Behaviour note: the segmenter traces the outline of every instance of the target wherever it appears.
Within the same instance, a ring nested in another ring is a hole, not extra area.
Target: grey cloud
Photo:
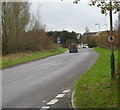
[[[104,24],[109,24],[108,17],[109,16],[102,15],[99,8],[92,6],[91,8],[88,4],[88,2],[82,2],[76,5],[71,2],[62,3],[56,2],[50,3],[46,2],[46,3],[41,2],[40,4],[41,4],[40,12],[41,16],[41,21],[47,26],[47,30],[61,30],[66,29],[71,31],[73,30],[79,32],[84,32],[86,26],[90,28],[91,31],[97,30],[98,32],[98,27],[94,25],[96,24],[94,23],[99,23],[101,25],[101,29],[103,30],[107,27],[104,26]],[[116,16],[115,17],[116,19]]]

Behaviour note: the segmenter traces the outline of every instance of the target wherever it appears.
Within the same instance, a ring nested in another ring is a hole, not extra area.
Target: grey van
[[[71,43],[73,44],[69,44],[69,53],[73,53],[78,52],[77,44]]]

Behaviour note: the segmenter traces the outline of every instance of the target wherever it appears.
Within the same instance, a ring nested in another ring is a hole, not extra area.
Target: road
[[[14,68],[4,69],[2,72],[2,104],[3,108],[39,108],[44,106],[50,101],[58,94],[65,90],[71,90],[73,87],[76,81],[83,73],[87,72],[90,68],[96,61],[99,55],[92,49],[80,49],[78,53],[69,53],[68,51],[62,54],[49,57],[41,60],[35,61],[17,66],[13,67]]]

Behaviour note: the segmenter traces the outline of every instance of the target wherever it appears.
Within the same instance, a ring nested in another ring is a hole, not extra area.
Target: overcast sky
[[[63,30],[74,31],[78,32],[83,33],[85,32],[85,28],[88,27],[91,32],[99,31],[99,26],[94,24],[96,24],[96,23],[100,25],[100,30],[108,30],[109,28],[109,16],[104,16],[106,15],[101,14],[100,9],[95,6],[89,6],[88,1],[90,0],[82,0],[77,4],[73,4],[73,0],[63,0],[63,2],[60,1],[62,0],[35,0],[34,1],[31,5],[31,11],[35,13],[38,9],[41,17],[40,18],[42,24],[46,25],[46,29],[47,31],[54,30]],[[117,14],[113,14],[113,25],[117,18]],[[33,0],[29,0],[32,2]],[[105,25],[106,24],[108,25]]]

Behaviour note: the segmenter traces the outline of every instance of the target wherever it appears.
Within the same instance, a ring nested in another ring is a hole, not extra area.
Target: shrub
[[[8,49],[7,50],[8,54],[11,53],[24,52],[31,51],[35,51],[50,50],[55,50],[56,48],[55,44],[52,42],[54,42],[52,38],[48,37],[44,31],[45,30],[39,29],[41,30],[34,30],[27,32],[21,36],[19,37],[9,37],[7,45],[8,45]]]

